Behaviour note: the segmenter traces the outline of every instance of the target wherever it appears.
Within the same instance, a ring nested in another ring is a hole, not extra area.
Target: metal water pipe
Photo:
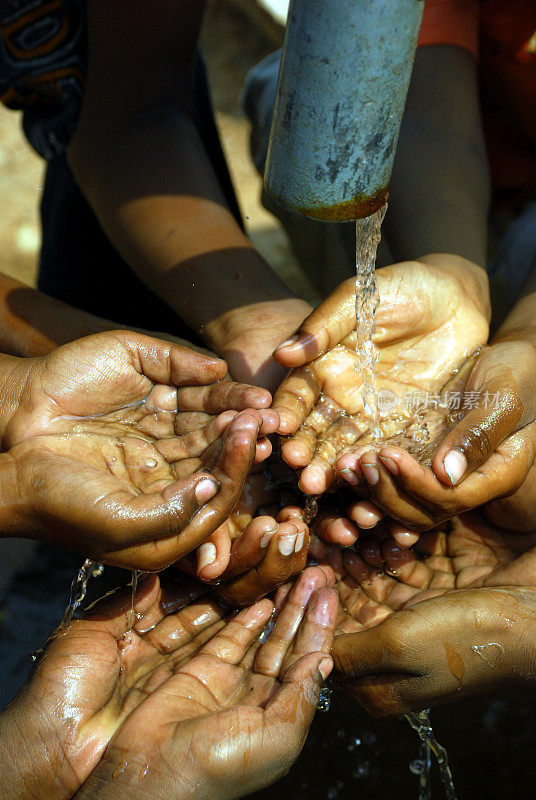
[[[424,0],[291,0],[289,11],[265,174],[265,189],[280,205],[306,216],[325,221],[344,221],[366,217],[384,205],[388,196],[388,187],[411,74]]]

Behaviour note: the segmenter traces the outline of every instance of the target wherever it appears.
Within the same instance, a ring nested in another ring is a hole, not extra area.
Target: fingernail
[[[344,468],[346,469],[341,470],[339,474],[347,483],[353,486],[358,485],[359,481],[358,477],[355,471],[349,468]]]
[[[467,461],[463,453],[458,450],[453,449],[447,453],[443,461],[444,467],[452,486],[455,486],[460,480],[467,468]]]
[[[377,465],[369,464],[365,464],[361,463],[361,469],[364,475],[366,480],[370,485],[374,485],[378,483],[379,479],[379,470]]]
[[[398,465],[392,458],[385,456],[379,455],[380,459],[388,471],[395,476],[399,474],[400,471]]]
[[[205,543],[198,548],[197,555],[197,569],[198,573],[208,566],[216,561],[217,555],[217,551],[215,545],[211,543]]]
[[[360,521],[358,524],[360,528],[367,529],[371,528],[375,526],[382,520],[383,516],[380,512],[375,512],[365,509],[360,509]]]
[[[303,532],[299,532],[297,535],[294,550],[294,552],[298,553],[302,548],[304,543],[305,534]]]
[[[294,344],[298,341],[300,335],[296,334],[295,334],[285,341],[285,342],[278,346],[278,350],[285,347],[290,346]]]
[[[278,548],[281,555],[287,556],[294,552],[295,542],[296,542],[297,534],[281,536],[278,543]]]
[[[260,541],[260,548],[264,549],[268,547],[272,538],[273,534],[276,531],[269,531],[265,533],[264,533]]]
[[[204,478],[195,486],[195,495],[198,502],[203,505],[216,495],[219,489],[219,483],[214,479],[208,478]]]
[[[319,667],[319,671],[321,675],[323,680],[326,680],[332,671],[334,662],[330,657],[326,657],[320,662]]]

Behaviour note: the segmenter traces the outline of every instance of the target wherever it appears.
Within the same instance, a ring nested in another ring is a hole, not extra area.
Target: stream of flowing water
[[[380,301],[375,272],[376,254],[381,238],[381,227],[387,208],[386,204],[373,215],[356,221],[356,297],[355,301],[356,321],[356,351],[357,357],[356,370],[362,381],[362,394],[364,411],[370,421],[370,427],[373,439],[377,441],[382,438],[375,372],[375,366],[379,358],[379,352],[373,341],[375,330],[375,314]],[[438,765],[440,777],[445,789],[447,800],[456,800],[455,789],[446,751],[435,738],[427,711],[407,713],[406,719],[419,736],[420,742],[419,758],[411,762],[410,769],[413,773],[419,775],[419,800],[431,800],[431,752],[435,757]],[[315,515],[317,509],[316,498],[308,498],[307,514]]]
[[[356,299],[355,303],[356,319],[356,352],[358,361],[355,368],[362,380],[362,394],[364,411],[370,421],[371,432],[375,440],[381,438],[380,416],[378,407],[375,374],[375,365],[379,358],[378,350],[373,341],[373,335],[375,331],[375,314],[380,300],[375,273],[376,254],[381,237],[381,227],[387,208],[387,204],[370,216],[356,221]]]
[[[62,627],[69,628],[75,613],[87,594],[87,588],[90,578],[100,576],[103,571],[103,566],[90,559],[86,559],[72,583],[69,603],[64,615],[62,622]]]
[[[452,774],[448,761],[447,751],[435,738],[429,717],[429,709],[419,712],[411,712],[405,715],[408,722],[417,733],[421,743],[419,762],[412,762],[410,766],[411,771],[419,775],[420,780],[419,793],[419,800],[431,800],[431,775],[430,752],[434,754],[439,770],[439,775],[444,787],[447,800],[457,800]]]

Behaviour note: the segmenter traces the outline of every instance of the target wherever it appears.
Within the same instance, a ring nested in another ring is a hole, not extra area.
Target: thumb
[[[433,471],[439,480],[447,486],[456,486],[472,472],[483,464],[507,437],[519,430],[534,419],[533,401],[524,404],[517,387],[517,382],[511,368],[504,363],[498,363],[496,348],[489,348],[479,359],[470,376],[464,391],[461,413],[465,414],[462,419],[441,443],[432,462]]]
[[[395,668],[395,660],[386,644],[382,635],[382,625],[356,633],[341,634],[334,639],[332,651],[337,680],[345,681],[380,672],[389,672]]]
[[[276,349],[273,356],[278,363],[289,368],[300,366],[323,354],[337,345],[350,333],[354,330],[356,323],[355,296],[356,289],[355,278],[350,278],[342,283],[304,320],[296,334]]]
[[[266,707],[265,717],[267,724],[277,727],[282,726],[288,729],[288,723],[292,723],[291,735],[297,755],[301,749],[318,705],[322,685],[333,669],[333,659],[322,652],[316,652],[307,654],[298,659],[285,674],[281,687]],[[286,733],[283,740],[287,737]]]

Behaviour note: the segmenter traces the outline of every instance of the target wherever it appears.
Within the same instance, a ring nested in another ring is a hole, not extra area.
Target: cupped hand
[[[253,462],[266,458],[272,449],[265,435],[278,429],[278,414],[266,409],[271,397],[265,390],[224,381],[227,367],[221,360],[138,334],[113,331],[65,345],[48,356],[22,364],[26,370],[17,408],[4,429],[4,474],[11,478],[7,493],[13,505],[12,524],[24,534],[57,542],[101,561],[134,568],[159,569],[187,554],[219,527],[236,505]]]
[[[512,495],[521,489],[533,464],[536,451],[536,395],[533,388],[533,376],[536,369],[536,353],[529,341],[513,341],[494,344],[480,354],[461,393],[463,398],[459,415],[462,419],[446,435],[435,450],[430,466],[420,462],[402,447],[389,443],[372,450],[368,447],[343,455],[336,464],[339,475],[367,500],[351,504],[347,515],[359,525],[367,522],[372,511],[376,522],[384,516],[396,521],[391,527],[397,541],[409,545],[415,540],[412,532],[426,530],[460,513]],[[500,504],[495,504],[495,511],[499,512]]]
[[[300,573],[306,566],[309,537],[309,530],[303,519],[303,512],[297,508],[296,513],[288,515],[285,508],[278,514],[274,509],[279,499],[271,478],[262,473],[248,475],[240,500],[230,516],[197,550],[196,559],[191,555],[175,566],[211,584],[216,592],[235,605],[249,605],[273,591],[281,584]]]
[[[16,780],[6,796],[31,800],[71,798],[98,763],[108,743],[123,720],[142,700],[136,684],[166,661],[166,652],[173,652],[173,658],[187,658],[221,621],[225,611],[217,600],[203,596],[205,587],[183,576],[181,582],[170,582],[164,587],[155,574],[139,584],[135,599],[126,588],[101,601],[82,620],[73,620],[69,628],[60,627],[47,642],[31,676],[13,702],[0,716],[3,727],[12,734],[4,742],[6,749],[15,747],[14,760],[24,758],[16,772]],[[17,736],[21,736],[21,745],[17,746]],[[35,740],[39,747],[31,747]]]
[[[163,635],[165,644],[130,669],[126,661],[125,680],[131,685],[123,704],[127,713],[99,763],[76,797],[85,798],[132,798],[232,798],[243,796],[270,784],[286,773],[300,752],[315,711],[321,685],[331,668],[330,652],[337,604],[336,592],[327,587],[326,573],[318,568],[306,571],[291,591],[264,645],[258,639],[273,613],[273,605],[267,599],[204,632],[195,649],[192,641],[187,654],[173,636],[173,617],[158,621],[148,636],[158,643]],[[133,654],[141,646],[134,633]]]
[[[404,262],[379,271],[377,277],[380,296],[374,339],[380,353],[375,370],[378,390],[388,402],[389,411],[380,419],[384,437],[389,438],[404,432],[412,437],[419,449],[427,435],[422,425],[417,425],[413,408],[404,400],[415,395],[437,394],[468,358],[487,340],[489,312],[487,278],[481,269],[463,259],[452,256],[428,256],[420,261]],[[364,412],[358,357],[356,353],[355,280],[345,282],[304,321],[295,337],[277,349],[274,356],[278,362],[293,369],[274,396],[273,406],[280,413],[280,431],[291,436],[282,446],[283,457],[293,467],[301,469],[300,486],[307,494],[320,494],[333,484],[335,477],[334,465],[339,456],[361,440],[361,446],[372,440],[361,437],[369,435],[370,420]]]
[[[360,553],[331,551],[330,562],[337,572],[340,606],[334,656],[336,664],[341,671],[344,688],[376,715],[398,714],[501,684],[532,679],[531,631],[536,615],[536,536],[497,530],[475,512],[453,520],[450,532],[434,532],[422,535],[415,552],[397,547],[392,540],[385,537],[383,543],[372,537],[360,540]]]

